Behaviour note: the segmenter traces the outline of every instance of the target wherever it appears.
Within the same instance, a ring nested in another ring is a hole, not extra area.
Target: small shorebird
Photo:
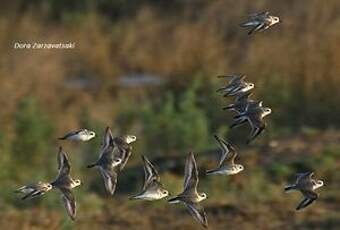
[[[144,165],[144,174],[145,174],[143,187],[142,192],[130,198],[131,199],[138,199],[152,201],[161,199],[169,195],[169,192],[163,188],[163,186],[160,181],[160,177],[157,170],[156,169],[152,163],[143,155],[142,157]]]
[[[304,198],[298,205],[295,210],[300,210],[306,207],[312,203],[318,198],[318,194],[313,191],[322,186],[325,184],[322,180],[316,180],[312,179],[312,178],[314,174],[313,172],[306,172],[308,173],[297,174],[297,179],[295,183],[284,188],[286,189],[283,189],[287,192],[293,190],[297,190],[301,192]]]
[[[207,170],[206,175],[212,175],[216,174],[227,175],[233,175],[238,173],[244,170],[244,166],[239,164],[235,164],[234,162],[236,158],[238,155],[236,151],[232,145],[228,142],[222,139],[215,135],[215,138],[219,144],[222,151],[222,152],[217,169]]]
[[[72,189],[80,185],[81,181],[78,179],[73,179],[70,175],[70,173],[71,167],[68,159],[66,153],[63,152],[62,147],[60,147],[59,150],[57,159],[58,163],[58,174],[56,178],[51,184],[54,188],[58,188],[61,193],[62,200],[66,209],[68,214],[72,220],[75,220],[76,214],[76,203],[75,198],[73,194]]]
[[[254,88],[254,84],[252,83],[245,82],[245,80],[246,76],[244,75],[238,76],[240,75],[221,75],[216,77],[221,78],[230,78],[230,80],[228,84],[227,85],[216,90],[216,92],[221,92],[225,94],[222,96],[234,96],[240,93],[244,93],[249,91]]]
[[[72,131],[66,134],[62,137],[59,138],[59,140],[66,140],[81,141],[85,142],[90,140],[95,137],[95,132],[87,130],[88,129],[80,129],[76,131]]]
[[[106,190],[108,192],[112,195],[114,194],[117,182],[118,173],[120,172],[120,165],[122,162],[122,158],[119,156],[120,152],[118,148],[114,145],[114,141],[112,136],[111,129],[107,126],[104,136],[103,141],[100,152],[99,159],[94,163],[87,166],[89,168],[97,167],[103,178]]]
[[[271,109],[267,107],[262,107],[262,102],[258,103],[252,104],[248,104],[245,112],[239,114],[234,117],[234,121],[230,126],[230,128],[233,128],[242,124],[248,121],[251,127],[251,131],[250,135],[247,140],[247,144],[248,144],[258,136],[266,127],[266,123],[263,118],[271,113]]]
[[[132,147],[130,144],[136,141],[136,136],[132,135],[124,135],[117,137],[113,138],[113,143],[118,149],[118,153],[119,151],[118,157],[122,159],[122,161],[120,164],[120,172],[124,168],[131,155],[132,151]]]
[[[245,22],[240,24],[241,27],[250,28],[250,30],[248,33],[249,35],[253,33],[253,32],[257,32],[266,30],[270,27],[280,22],[280,21],[279,17],[273,16],[267,11],[265,12],[263,12],[255,14],[250,15],[248,20]]]
[[[24,200],[29,198],[30,199],[34,198],[38,196],[44,195],[44,194],[49,191],[54,187],[49,183],[47,183],[39,181],[38,183],[33,184],[29,184],[21,187],[14,191],[17,193],[21,193],[25,195],[20,199],[22,199]]]
[[[253,94],[249,91],[248,92],[236,94],[235,97],[234,103],[231,104],[227,106],[223,107],[223,110],[227,110],[234,111],[239,114],[245,112],[245,110],[248,104],[256,102],[248,98]]]
[[[184,187],[184,191],[178,195],[168,200],[169,203],[183,203],[186,207],[189,212],[193,217],[197,221],[202,224],[202,226],[206,228],[208,227],[208,223],[207,219],[206,214],[203,207],[198,203],[207,198],[207,195],[204,193],[198,193],[197,191],[198,181],[199,183],[198,171],[194,155],[191,151],[186,158],[185,170]]]

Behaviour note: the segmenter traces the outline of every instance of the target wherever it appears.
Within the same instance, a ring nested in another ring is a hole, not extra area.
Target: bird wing
[[[143,189],[144,189],[150,184],[154,181],[159,182],[160,182],[160,177],[157,171],[152,163],[148,160],[146,156],[143,155],[142,157],[144,164],[144,174],[145,172],[144,184]]]
[[[304,199],[300,202],[296,208],[296,210],[299,210],[304,208],[308,206],[312,203],[318,198],[318,194],[312,191],[307,190],[303,190],[301,191],[304,197]]]
[[[296,182],[297,184],[302,183],[311,182],[312,178],[314,174],[314,172],[307,172],[303,173],[298,173],[297,176]]]
[[[251,127],[251,132],[249,137],[248,138],[247,143],[249,143],[253,140],[264,130],[266,126],[266,122],[262,119],[260,114],[258,113],[252,113],[248,115],[248,120]]]
[[[115,169],[105,169],[101,167],[100,166],[99,170],[104,180],[105,187],[107,192],[108,192],[112,195],[114,194],[117,182],[117,173],[113,170]]]
[[[117,146],[118,154],[116,157],[118,157],[122,159],[122,162],[120,164],[120,170],[124,170],[123,169],[127,163],[131,155],[132,151],[132,147],[127,144],[125,144]]]
[[[101,146],[101,152],[102,152],[108,147],[113,144],[113,139],[112,132],[110,128],[111,127],[106,127],[106,128],[103,138]]]
[[[75,220],[76,214],[76,203],[75,198],[71,190],[70,189],[62,188],[60,190],[62,194],[62,200],[64,204],[66,210],[68,214],[72,220]]]
[[[246,91],[248,92],[242,92],[238,94],[234,95],[236,96],[235,98],[235,102],[247,101],[249,97],[253,94],[251,91]]]
[[[269,11],[262,11],[264,12],[250,14],[249,17],[252,18],[264,18],[269,16]]]
[[[186,202],[184,203],[187,209],[193,218],[201,224],[202,224],[202,226],[206,228],[208,227],[208,223],[206,214],[203,207],[198,203]]]
[[[264,27],[265,29],[266,23],[264,22],[260,23],[258,25],[254,25],[250,31],[248,32],[248,36],[249,35],[255,32],[262,30]]]
[[[69,175],[70,171],[70,164],[67,156],[65,152],[63,152],[61,145],[59,148],[58,156],[57,154],[58,170],[58,176],[56,177],[66,176],[64,175]]]
[[[197,186],[199,181],[198,174],[197,164],[196,163],[193,152],[190,152],[187,157],[186,160],[185,169],[184,188],[184,192],[187,193],[196,193],[197,191]]]
[[[222,153],[219,162],[219,167],[221,167],[228,159],[228,155],[231,154],[231,161],[233,164],[234,159],[233,155],[235,155],[236,151],[232,145],[228,142],[222,139],[215,135],[215,138],[219,144],[222,151]]]

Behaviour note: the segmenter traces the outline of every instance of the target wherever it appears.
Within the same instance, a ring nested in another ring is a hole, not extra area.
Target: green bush
[[[45,164],[49,163],[50,157],[48,157],[51,151],[55,151],[55,147],[51,147],[51,143],[53,130],[52,124],[44,112],[40,110],[37,101],[33,98],[29,97],[27,98],[23,98],[18,105],[15,115],[15,121],[14,125],[15,131],[15,137],[12,143],[12,148],[13,152],[11,156],[11,161],[13,162],[14,170],[25,171],[25,173],[16,173],[17,176],[26,176],[31,174],[31,172],[38,173],[40,167],[44,172],[48,168]]]

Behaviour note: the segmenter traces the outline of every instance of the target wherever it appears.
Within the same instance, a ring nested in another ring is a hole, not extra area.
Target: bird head
[[[135,142],[137,138],[135,137],[137,136],[131,135],[126,135],[125,138],[125,142],[128,144]]]

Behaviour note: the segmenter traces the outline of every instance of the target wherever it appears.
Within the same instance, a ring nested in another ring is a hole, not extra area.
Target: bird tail
[[[137,195],[136,195],[129,197],[129,200],[138,200],[140,196],[139,194]]]
[[[295,185],[288,185],[290,186],[286,186],[284,189],[285,192],[288,192],[295,189]]]
[[[177,203],[181,202],[180,201],[179,197],[178,196],[168,199],[168,203],[172,204]]]
[[[222,108],[224,110],[230,110],[234,108],[234,104],[231,104]]]
[[[38,190],[34,190],[36,191],[32,191],[32,192],[27,194],[21,198],[22,200],[31,199],[32,199],[43,194],[44,193]]]
[[[15,190],[14,189],[14,193],[22,193],[22,191],[24,188],[25,187],[21,187],[19,188]]]
[[[206,175],[211,175],[216,174],[216,169],[212,169],[210,170],[206,170]]]
[[[247,27],[254,26],[254,22],[248,21],[240,24],[238,25],[242,27]]]
[[[65,137],[60,137],[57,139],[61,140],[65,140],[67,138]]]
[[[96,164],[98,163],[94,163],[86,166],[88,167],[86,168],[92,168],[98,165]]]

